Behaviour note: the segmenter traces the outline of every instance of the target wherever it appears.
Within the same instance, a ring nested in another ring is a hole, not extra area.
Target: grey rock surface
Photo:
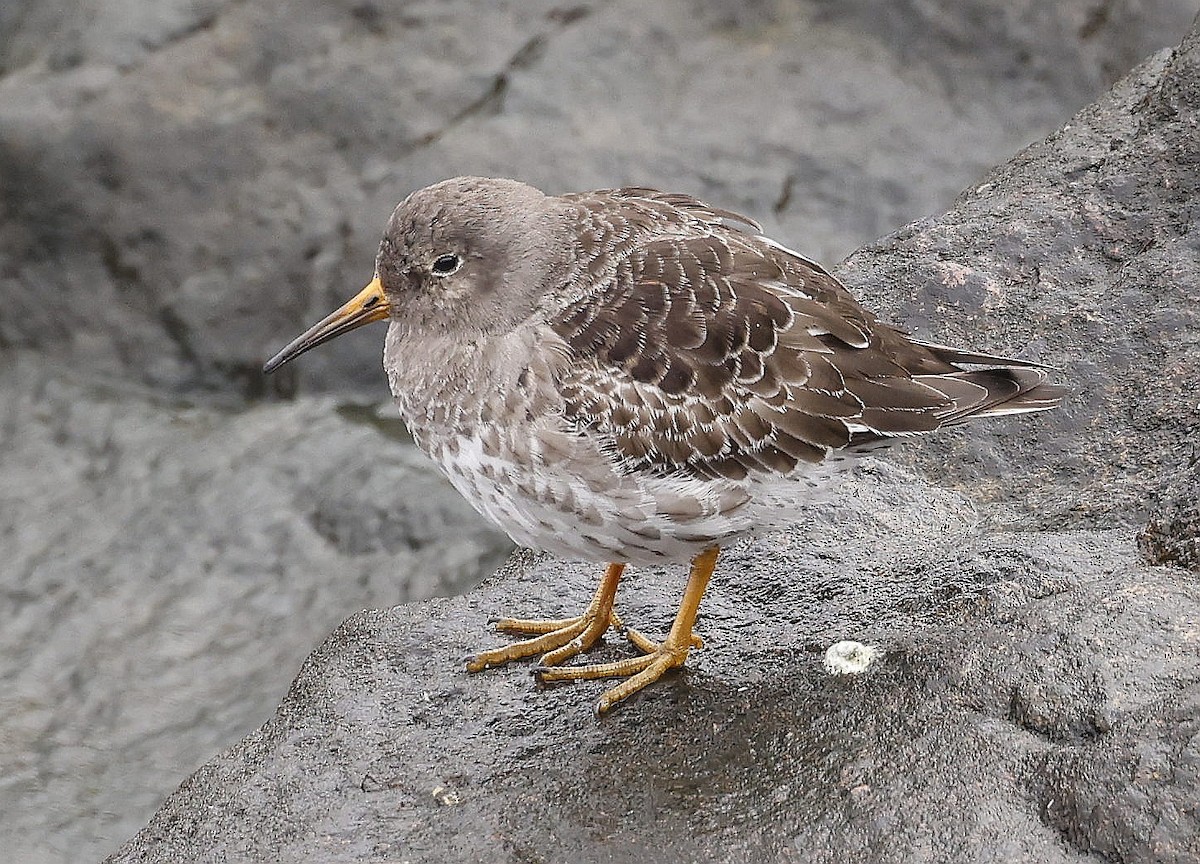
[[[4,861],[97,860],[143,822],[181,777],[231,740],[255,728],[278,702],[303,659],[347,614],[361,608],[462,592],[500,564],[512,548],[507,538],[481,524],[476,515],[412,446],[396,446],[402,423],[377,421],[362,408],[322,398],[236,410],[178,404],[137,387],[82,375],[34,355],[8,353],[0,380],[0,569],[4,576],[0,600],[0,718],[0,832],[5,839]]]
[[[287,5],[210,0],[7,1],[0,24],[0,287],[7,299],[0,339],[173,391],[234,390],[253,397],[268,388],[380,392],[375,337],[359,335],[306,360],[302,382],[266,380],[257,372],[280,338],[323,314],[367,281],[381,227],[394,204],[412,189],[457,173],[515,176],[555,192],[637,182],[677,188],[762,217],[772,231],[827,262],[914,218],[936,212],[984,170],[1050,129],[1152,50],[1175,44],[1195,9],[1192,0],[1009,2],[999,11],[991,0],[877,3],[692,0],[468,3],[298,0]]]
[[[887,319],[945,344],[978,344],[981,332],[992,350],[1052,364],[1075,393],[1041,427],[979,427],[962,434],[933,437],[897,452],[898,457],[1027,513],[1026,522],[1053,527],[1088,525],[1141,526],[1173,480],[1189,466],[1200,433],[1200,223],[1195,214],[1200,195],[1200,43],[1194,29],[1178,50],[1154,57],[1045,141],[1034,144],[965,193],[946,215],[912,224],[854,254],[838,274]]]
[[[1137,537],[1139,547],[1151,563],[1175,565],[1200,572],[1200,453],[1194,453],[1190,464],[1170,485],[1144,528]]]
[[[273,720],[194,774],[112,862],[289,861],[791,861],[1190,862],[1200,855],[1200,581],[1139,563],[1128,531],[979,533],[968,501],[892,469],[873,466],[840,504],[796,528],[728,551],[706,601],[700,626],[707,643],[684,671],[599,721],[591,713],[601,682],[539,689],[521,664],[468,677],[453,660],[498,637],[485,635],[487,617],[508,613],[570,614],[592,590],[598,572],[523,554],[471,595],[354,615],[307,662]],[[640,570],[618,599],[625,620],[665,633],[683,578],[678,570]],[[830,676],[821,665],[823,648],[842,638],[856,638],[885,652],[862,676]]]
[[[1085,525],[1137,519],[1141,493],[1168,488],[1173,448],[1192,430],[1198,350],[1195,209],[1200,27],[1178,49],[1152,59],[1048,140],[1023,152],[938,220],[913,226],[861,253],[842,271],[866,285],[892,284],[913,328],[938,316],[949,341],[1043,349],[1042,359],[1072,358],[1079,394],[1060,417],[1013,419],[921,454],[971,491],[970,498],[928,486],[900,469],[869,462],[832,506],[813,509],[795,528],[729,549],[701,612],[706,645],[681,673],[599,721],[590,711],[602,685],[537,688],[520,664],[468,677],[454,660],[486,643],[486,618],[502,614],[569,614],[584,603],[599,573],[522,553],[471,595],[353,616],[311,657],[272,721],[197,772],[111,861],[596,861],[1013,862],[1195,862],[1200,856],[1200,580],[1187,570],[1145,564],[1129,527],[1049,528],[1054,521]],[[659,634],[666,631],[682,581],[679,570],[640,570],[618,599],[624,620]],[[820,661],[825,647],[847,637],[877,647],[884,654],[861,676],[830,676]],[[977,515],[969,500],[998,498]]]

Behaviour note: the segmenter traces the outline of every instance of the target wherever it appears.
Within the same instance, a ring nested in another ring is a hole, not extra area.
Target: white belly
[[[574,473],[570,462],[559,462],[554,469],[488,454],[479,438],[458,437],[453,444],[429,452],[452,484],[477,511],[508,533],[515,543],[567,558],[601,562],[652,563],[687,560],[715,543],[726,543],[755,527],[747,509],[729,504],[748,500],[745,494],[727,484],[622,476],[615,471],[598,481],[596,465],[589,459],[586,472]]]
[[[778,529],[801,518],[805,506],[815,502],[836,485],[845,463],[816,466],[801,475],[745,484],[680,478],[659,478],[642,474],[630,476],[611,470],[607,477],[597,475],[597,465],[590,459],[559,461],[550,469],[538,461],[514,460],[488,452],[479,438],[458,436],[450,445],[428,451],[452,484],[476,510],[507,533],[519,545],[576,560],[635,563],[685,562],[715,543],[725,545],[746,534]]]

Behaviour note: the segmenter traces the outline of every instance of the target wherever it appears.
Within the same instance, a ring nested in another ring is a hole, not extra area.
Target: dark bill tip
[[[375,278],[357,295],[337,310],[293,340],[263,365],[263,374],[270,374],[286,363],[313,348],[347,332],[372,322],[386,319],[389,314],[389,307],[379,279]]]

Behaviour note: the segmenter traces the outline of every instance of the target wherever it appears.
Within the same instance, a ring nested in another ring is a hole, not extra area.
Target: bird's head
[[[403,336],[451,334],[468,338],[511,330],[532,313],[553,279],[563,274],[564,246],[555,235],[559,205],[533,187],[511,180],[463,177],[444,181],[414,192],[396,207],[388,222],[376,259],[374,279],[355,297],[286,346],[263,367],[268,373],[317,345],[369,322],[390,319]]]

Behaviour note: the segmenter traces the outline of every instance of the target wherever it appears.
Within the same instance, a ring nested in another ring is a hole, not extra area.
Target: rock
[[[555,191],[630,183],[677,188],[762,217],[774,234],[826,261],[920,215],[939,211],[979,172],[1046,131],[1149,51],[1174,43],[1194,9],[1191,0],[1038,2],[894,3],[881,15],[876,3],[637,3],[413,4],[298,0],[287,7],[216,0],[137,2],[7,0],[0,14],[0,280],[6,300],[0,343],[44,350],[78,366],[125,376],[176,393],[235,390],[251,398],[296,388],[294,379],[264,379],[257,370],[281,343],[367,282],[379,233],[394,203],[414,188],[456,173],[511,174]],[[377,334],[354,336],[304,361],[300,390],[382,396]]]
[[[274,708],[304,657],[348,614],[358,609],[466,590],[503,561],[512,547],[506,537],[482,525],[472,510],[412,446],[397,446],[392,430],[356,406],[309,398],[240,410],[178,404],[136,387],[57,368],[40,356],[0,356],[0,546],[4,553],[6,611],[0,633],[0,716],[4,717],[0,811],[12,861],[32,862],[55,850],[66,860],[97,860],[136,829],[183,773],[255,726]]]
[[[1192,215],[1200,188],[1200,49],[1194,31],[1177,51],[1157,55],[1045,141],[1031,146],[966,192],[946,215],[912,224],[856,253],[838,273],[886,318],[939,343],[973,345],[1051,364],[1073,392],[1062,409],[1031,423],[1018,421],[976,426],[959,434],[936,436],[896,451],[897,458],[960,484],[982,500],[1005,501],[1013,521],[1052,527],[1091,525],[1140,526],[1173,477],[1188,464],[1197,436],[1196,381],[1200,380],[1200,225]]]
[[[1188,469],[1171,484],[1154,514],[1137,538],[1139,547],[1152,564],[1171,564],[1200,571],[1200,457],[1194,456]]]
[[[860,285],[893,285],[897,317],[915,328],[935,322],[944,341],[1018,348],[1051,362],[1072,359],[1079,394],[1059,417],[985,428],[917,458],[937,460],[976,496],[1012,501],[1044,515],[1023,518],[994,505],[976,517],[967,499],[872,462],[834,507],[816,509],[792,530],[728,549],[701,613],[707,646],[677,675],[598,722],[589,713],[601,685],[537,688],[520,664],[468,677],[455,659],[498,637],[485,635],[485,618],[502,613],[562,614],[580,608],[599,574],[522,553],[471,596],[354,615],[307,662],[274,719],[192,776],[111,862],[218,860],[631,860],[750,861],[1195,862],[1200,856],[1200,584],[1178,569],[1146,566],[1127,527],[1050,531],[1047,522],[1123,522],[1139,507],[1135,492],[1164,488],[1172,443],[1183,435],[1196,370],[1195,237],[1186,210],[1195,199],[1200,28],[1178,50],[1154,57],[1060,131],[995,172],[945,216],[907,229],[859,254],[841,273]],[[639,570],[618,601],[626,621],[664,633],[678,595],[679,571]],[[822,667],[826,648],[846,639],[883,651],[864,674],[830,676]]]
[[[1187,862],[1200,853],[1200,646],[1189,636],[1200,614],[1200,585],[1139,563],[1127,532],[979,534],[967,500],[874,465],[848,499],[808,525],[727,551],[702,611],[703,648],[687,668],[598,722],[591,712],[602,682],[539,689],[521,663],[469,677],[456,659],[501,637],[486,634],[486,618],[507,613],[569,614],[590,594],[598,571],[523,554],[469,596],[353,615],[308,661],[273,720],[194,774],[110,864],[163,861],[568,860],[583,862],[641,860],[650,848],[658,861],[1081,861],[1093,855],[1116,861]],[[681,572],[642,569],[619,596],[624,620],[664,633],[680,590]],[[884,651],[861,676],[829,675],[822,667],[825,647],[848,636]],[[621,645],[600,651],[603,657],[627,654]]]
[[[1,632],[0,818],[10,858],[31,863],[99,858],[135,829],[179,776],[267,715],[300,656],[347,611],[465,588],[505,549],[394,438],[379,367],[379,331],[352,336],[310,356],[289,375],[263,380],[257,365],[282,342],[362,284],[387,211],[408,190],[452,173],[519,175],[553,191],[634,181],[685,190],[763,218],[771,233],[827,261],[913,217],[937,211],[987,167],[1050,128],[1149,50],[1173,43],[1195,10],[1190,0],[930,3],[615,3],[430,4],[293,2],[288,7],[212,0],[5,2],[0,7],[0,539],[10,613]],[[1134,377],[1088,391],[1059,418],[1017,421],[918,458],[976,498],[1002,501],[980,512],[987,526],[1140,523],[1141,493],[1156,494],[1176,464],[1166,435],[1180,431],[1182,404],[1158,404],[1149,416],[1131,380],[1166,398],[1196,353],[1188,310],[1166,292],[1194,285],[1186,239],[1129,258],[1126,281],[1107,281],[1085,247],[1079,285],[1065,266],[1029,332],[1019,312],[976,318],[920,267],[928,263],[905,245],[928,221],[858,256],[842,274],[867,286],[868,300],[936,336],[1061,359],[1055,329],[1104,360],[1109,326],[1075,327],[1064,312],[1080,289],[1092,317],[1112,298],[1087,295],[1087,283],[1155,311],[1137,326],[1115,361]],[[1072,183],[1089,195],[1088,153],[1104,157],[1109,143],[1086,129],[1122,129],[1117,155],[1164,182],[1131,193],[1138,219],[1108,228],[1117,244],[1188,223],[1185,163],[1189,79],[1149,66],[1100,117],[1059,137],[1079,152],[1068,177],[1033,170],[1061,145],[1044,146],[992,202],[977,196],[971,245],[950,231],[935,256],[1018,272],[1019,243],[988,260],[989,240],[1026,207]],[[858,572],[829,550],[801,599],[804,638],[797,695],[747,716],[746,693],[772,700],[785,683],[752,691],[660,696],[699,723],[732,708],[745,741],[750,719],[812,730],[806,754],[827,758],[847,741],[802,702],[825,685],[819,653],[844,635],[895,649],[912,614],[931,640],[940,626],[970,643],[973,621],[928,611],[947,586],[865,582],[855,612],[813,594]],[[446,642],[418,646],[424,614],[460,615],[461,605],[438,604],[354,622],[314,663],[342,656],[346,639],[400,637],[388,657],[479,700],[462,709],[484,726],[493,700],[543,699],[543,716],[591,731],[586,687],[559,713],[563,690],[530,695],[521,669],[465,679],[441,651],[481,644],[479,616],[447,624]],[[625,757],[620,776],[594,762],[593,774],[632,781],[652,807],[686,792],[717,835],[756,830],[753,817],[805,804],[798,786],[767,807],[743,789],[714,804],[682,769],[689,759],[719,781],[722,752],[748,781],[773,778],[718,741],[711,757],[673,753],[651,734],[647,752],[667,765],[640,787],[636,756],[588,731],[583,743]],[[1045,824],[1066,834],[1131,796],[1170,815],[1171,793],[1071,762],[1044,788]],[[579,846],[620,831],[619,814],[580,789],[565,795],[558,828]],[[1086,730],[1067,697],[1027,673],[1020,724]],[[1145,778],[1183,758],[1166,710],[1117,731],[1147,750]],[[885,545],[917,523],[936,546],[939,507],[884,524],[891,503],[845,526]],[[983,562],[1019,599],[1041,596],[1021,550]],[[447,776],[412,793],[448,819],[469,797]],[[270,845],[203,813],[184,793],[170,805],[189,824]],[[564,583],[563,609],[577,607],[594,575],[577,572]],[[370,693],[340,709],[366,717],[387,694]],[[186,788],[228,803],[228,792],[201,777]],[[526,769],[562,785],[565,762]],[[294,722],[301,720],[310,675],[288,704]],[[710,617],[736,613],[736,580]],[[1173,357],[1160,381],[1141,373],[1160,356]],[[936,298],[940,318],[917,312],[922,290]],[[772,638],[757,621],[749,626],[760,656]],[[521,773],[496,763],[518,802]],[[858,633],[867,612],[894,624]],[[451,742],[468,767],[477,756],[460,737]],[[390,773],[373,772],[360,786],[386,788]],[[265,755],[273,725],[246,746]],[[298,807],[292,829],[303,832],[313,811]],[[1107,182],[1119,185],[1121,161],[1106,162]],[[1067,462],[1066,485],[1043,466]],[[950,568],[930,577],[972,585]],[[1074,227],[1071,200],[1053,216]],[[656,595],[641,604],[666,622]],[[1127,547],[1125,533],[1094,535]],[[499,589],[475,602],[504,603]]]

